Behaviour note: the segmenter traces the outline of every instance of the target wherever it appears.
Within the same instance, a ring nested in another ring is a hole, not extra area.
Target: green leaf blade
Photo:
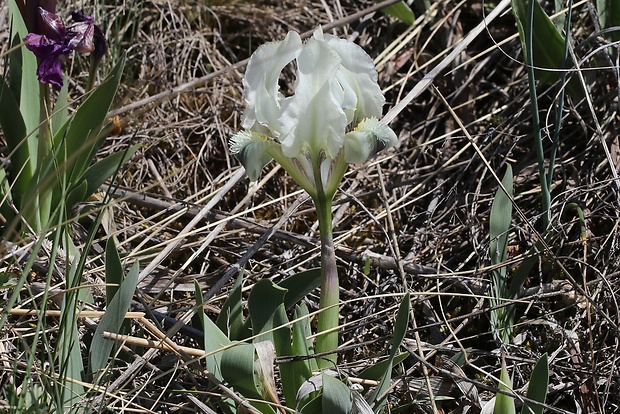
[[[512,9],[515,16],[523,49],[526,56],[531,53],[537,79],[550,85],[561,79],[561,69],[566,69],[564,54],[565,39],[558,31],[556,27],[540,5],[537,0],[512,0]],[[575,76],[567,85],[568,90],[574,97],[579,98],[583,97],[584,91],[579,81]],[[530,31],[530,20],[528,10],[528,1],[533,1],[532,51],[528,50],[526,39]]]
[[[516,410],[514,400],[512,396],[502,393],[497,393],[495,399],[494,413],[509,414],[516,414]],[[502,357],[502,365],[500,377],[500,383],[498,384],[498,388],[500,391],[504,391],[508,393],[513,393],[512,386],[512,381],[506,367],[505,361]]]
[[[404,2],[401,2],[382,8],[381,11],[389,15],[398,19],[409,26],[413,25],[415,21],[415,17],[413,12],[409,6]]]
[[[548,390],[549,380],[548,356],[545,352],[536,364],[531,376],[526,396],[527,398],[543,404],[545,403]],[[542,414],[544,406],[526,401],[522,407],[521,414]]]
[[[138,281],[139,269],[138,262],[135,262],[122,283],[108,307],[104,315],[101,319],[94,334],[89,354],[90,358],[90,369],[92,373],[96,373],[104,369],[108,366],[108,359],[113,348],[114,342],[103,337],[103,332],[109,332],[118,333],[125,319],[125,315],[129,309]]]
[[[349,414],[352,406],[352,399],[351,392],[347,386],[340,381],[323,372],[322,375],[323,385],[322,408],[322,413],[337,414]]]

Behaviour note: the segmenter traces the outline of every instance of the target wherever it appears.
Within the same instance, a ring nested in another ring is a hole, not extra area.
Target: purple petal
[[[60,88],[63,86],[63,80],[62,65],[60,59],[56,58],[56,59],[49,58],[51,59],[41,60],[37,70],[37,76],[40,82],[44,84],[50,84]]]
[[[30,33],[24,39],[27,48],[34,53],[39,60],[39,65],[37,69],[37,75],[40,82],[46,84],[51,84],[61,88],[63,83],[63,79],[61,63],[61,57],[69,52],[69,48],[61,43],[53,41],[44,36]]]
[[[90,53],[95,50],[95,46],[93,42],[94,30],[94,24],[86,22],[79,22],[72,26],[69,31],[72,37],[69,41],[69,46],[74,50],[80,53]]]
[[[64,23],[60,17],[48,11],[41,7],[39,7],[39,13],[41,17],[43,23],[41,29],[41,33],[51,39],[59,41],[63,39],[66,35],[66,29]]]
[[[95,21],[93,17],[85,14],[81,9],[77,9],[79,10],[76,10],[71,13],[72,19],[76,22],[85,22],[89,24],[94,24]]]
[[[100,58],[106,54],[108,50],[108,46],[106,38],[99,26],[95,24],[94,29],[94,35],[93,39],[95,47],[94,55]]]

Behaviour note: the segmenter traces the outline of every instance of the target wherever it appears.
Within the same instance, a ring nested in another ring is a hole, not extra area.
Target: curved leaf
[[[297,273],[285,279],[278,283],[278,286],[287,290],[287,291],[284,297],[284,302],[286,309],[291,308],[304,298],[308,294],[320,286],[321,282],[321,271],[320,267]]]
[[[387,396],[378,401],[378,397],[385,393],[390,385],[392,371],[396,354],[405,336],[409,324],[410,304],[410,295],[408,291],[403,298],[398,311],[394,328],[394,335],[392,340],[389,359],[387,360],[384,371],[379,384],[371,395],[368,400],[369,403],[375,403],[375,412],[381,412],[384,406],[387,402]]]
[[[244,397],[259,400],[263,399],[263,392],[257,379],[255,363],[255,359],[256,351],[254,345],[245,343],[240,343],[233,347],[226,349],[222,354],[221,362],[222,374],[224,378],[237,392],[241,393]],[[265,414],[275,414],[275,410],[269,404],[255,401],[251,404]]]
[[[381,11],[389,15],[398,19],[404,23],[410,26],[414,23],[415,17],[412,11],[408,5],[403,1],[402,1],[395,4],[382,8]]]
[[[267,279],[262,279],[254,285],[248,299],[248,303],[249,315],[252,322],[252,327],[254,334],[262,333],[273,329],[273,316],[277,308],[283,303],[287,290],[276,285],[271,281]],[[273,333],[265,334],[255,338],[253,342],[259,342],[265,340],[273,340]]]
[[[349,414],[352,407],[352,396],[351,391],[347,386],[337,379],[323,372],[322,374],[323,386],[322,409],[322,413],[337,414]]]

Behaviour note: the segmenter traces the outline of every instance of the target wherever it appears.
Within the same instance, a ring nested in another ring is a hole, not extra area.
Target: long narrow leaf
[[[88,168],[77,182],[86,181],[87,185],[85,197],[89,197],[91,195],[109,178],[123,165],[130,160],[139,148],[139,145],[134,145],[123,151],[112,154],[98,162]]]
[[[203,343],[204,349],[209,355],[205,358],[207,370],[217,377],[220,381],[223,379],[221,368],[221,363],[222,353],[217,351],[227,346],[231,343],[227,337],[213,321],[205,315],[203,308],[204,305],[202,293],[200,286],[196,280],[194,281],[195,289],[195,294],[197,305],[200,309],[197,312],[202,325],[204,334],[203,337],[204,342]]]
[[[374,409],[376,413],[380,413],[387,402],[387,396],[386,396],[379,400],[378,397],[385,393],[389,386],[391,381],[392,370],[397,351],[401,345],[406,333],[409,324],[410,302],[410,295],[408,291],[402,301],[399,307],[394,328],[394,334],[391,345],[390,354],[385,370],[379,384],[371,395],[368,400],[369,403],[375,403]]]
[[[597,10],[600,22],[603,28],[620,27],[620,0],[597,0],[596,2]],[[620,40],[620,32],[617,28],[614,32],[604,35],[610,37],[614,41]]]
[[[308,356],[313,354],[313,348],[312,341],[308,339],[312,333],[311,330],[309,314],[307,306],[302,302],[295,310],[294,315],[294,319],[299,321],[293,324],[293,328],[292,345],[293,355],[304,356]],[[311,371],[318,371],[318,367],[315,358],[307,360]]]
[[[494,413],[509,414],[516,414],[516,410],[514,400],[512,396],[502,393],[497,393],[495,398],[495,402]],[[511,393],[513,392],[512,387],[512,381],[506,367],[505,360],[506,359],[502,358],[502,365],[500,377],[500,382],[498,386],[498,390],[505,391]]]
[[[322,413],[337,414],[349,414],[352,406],[352,397],[351,392],[347,386],[340,381],[323,372],[322,375],[323,385],[322,408]]]
[[[508,298],[507,268],[501,264],[505,262],[507,254],[508,238],[512,214],[513,179],[511,166],[508,164],[502,182],[503,188],[498,189],[492,204],[489,218],[490,232],[490,252],[491,262],[496,268],[492,271],[491,290],[491,303],[493,306],[502,304],[501,298]],[[512,333],[512,323],[506,317],[511,314],[506,307],[491,310],[491,322],[494,330],[493,332],[497,340],[505,343],[509,343]]]
[[[104,315],[99,322],[93,338],[89,354],[90,360],[90,372],[97,373],[108,366],[108,360],[115,342],[103,338],[103,332],[109,332],[118,333],[124,321],[125,315],[129,309],[138,281],[139,267],[138,262],[135,262],[108,306]]]
[[[80,178],[85,172],[106,136],[105,132],[101,133],[102,127],[120,82],[125,61],[124,56],[112,70],[110,74],[79,107],[74,114],[57,132],[54,137],[54,145],[57,150],[57,157],[56,162],[59,166],[60,172],[68,177],[68,185],[74,185],[79,184]],[[54,185],[54,177],[59,172],[50,170],[43,181],[53,188],[54,202],[59,202],[60,193],[58,184]]]
[[[389,15],[398,19],[409,26],[413,24],[415,20],[415,16],[409,6],[403,1],[402,1],[395,4],[382,8],[381,11]]]
[[[538,0],[512,0],[512,9],[517,21],[519,33],[523,48],[525,54],[529,53],[526,44],[529,28],[528,2],[533,1],[533,14],[532,43],[532,58],[533,64],[536,70],[536,78],[546,83],[551,84],[560,79],[560,74],[556,69],[564,69],[564,48],[565,40],[558,31],[556,27],[537,1]],[[573,78],[567,85],[568,89],[572,96],[580,99],[584,94],[583,90],[577,78]]]
[[[242,293],[243,272],[239,272],[239,274],[232,289],[223,305],[216,321],[217,325],[222,332],[227,335],[230,340],[242,340],[248,337],[250,332],[245,326],[243,314]]]
[[[80,346],[80,337],[78,331],[78,326],[76,322],[77,298],[78,294],[74,291],[65,293],[62,306],[60,328],[58,341],[59,367],[62,387],[61,392],[61,401],[64,411],[72,414],[77,413],[75,406],[82,398],[85,391],[81,381],[83,380],[84,368]],[[66,277],[68,286],[76,286],[75,280],[79,280],[78,264],[74,262],[68,271]],[[59,238],[55,238],[53,250],[55,249]]]
[[[271,329],[273,321],[273,316],[277,308],[284,302],[284,298],[287,291],[266,279],[262,279],[254,285],[248,299],[248,303],[249,315],[252,322],[252,327],[254,334],[262,333]],[[259,342],[265,340],[273,340],[273,334],[266,334],[255,338],[253,342]]]
[[[538,402],[544,404],[546,399],[549,380],[548,358],[546,353],[544,353],[537,363],[531,375],[530,381],[527,392],[527,398]],[[543,414],[543,406],[526,401],[521,411],[521,414]]]
[[[10,152],[15,151],[11,159],[12,163],[14,164],[14,168],[19,168],[29,162],[26,151],[18,149],[21,145],[26,136],[26,126],[24,120],[20,111],[19,104],[13,93],[0,74],[0,124]]]
[[[245,343],[240,343],[235,346],[224,351],[221,360],[223,377],[234,389],[245,397],[261,401],[264,397],[257,378],[256,368],[255,364],[256,352],[254,345]],[[269,404],[253,400],[252,405],[265,414],[275,414],[275,411]]]
[[[389,364],[395,365],[403,361],[411,355],[407,352],[403,352],[395,356],[393,360],[387,359],[379,362],[367,368],[366,368],[357,375],[359,378],[372,380],[379,381],[385,374],[388,368]]]
[[[299,326],[293,329],[293,339],[295,342],[295,346],[300,352],[295,352],[291,340],[291,326],[285,326],[289,322],[284,308],[284,304],[281,304],[274,314],[273,326],[279,328],[274,331],[273,336],[276,352],[279,357],[286,356],[305,356],[309,355],[309,350],[301,345],[306,343],[306,338],[294,337],[301,336],[303,331]],[[308,379],[312,376],[312,369],[310,363],[311,359],[307,359],[285,363],[279,365],[283,393],[288,406],[295,407],[297,392],[300,386]],[[297,322],[296,326],[303,322]]]
[[[36,75],[37,65],[37,60],[34,54],[23,47],[13,52],[11,59],[10,75],[12,88],[18,101],[26,131],[26,140],[17,150],[23,153],[15,157],[21,160],[28,159],[27,163],[19,166],[24,166],[23,173],[15,180],[15,188],[18,194],[24,194],[31,183],[36,168],[38,157],[38,128],[40,121],[39,110],[40,106],[39,91],[39,83]],[[12,27],[11,38],[13,46],[19,44],[28,33],[27,29],[15,0],[9,0],[9,8]],[[19,65],[15,65],[18,61]]]
[[[112,300],[118,291],[123,281],[124,273],[120,257],[113,238],[112,236],[106,241],[105,254],[105,270],[106,292],[106,302],[108,306],[112,303]]]
[[[294,306],[308,294],[321,285],[321,268],[314,268],[301,272],[297,273],[285,279],[278,283],[278,286],[287,290],[287,291],[284,297],[284,302],[286,309],[288,309]]]
[[[513,195],[513,178],[511,166],[508,163],[502,183],[508,194],[501,188],[497,191],[491,207],[489,220],[490,224],[490,248],[491,264],[496,265],[503,263],[506,259],[508,240],[508,233],[510,226],[512,215],[512,204],[511,199]]]

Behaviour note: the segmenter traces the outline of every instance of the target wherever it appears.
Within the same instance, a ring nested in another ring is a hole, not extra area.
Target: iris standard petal
[[[394,146],[397,142],[397,137],[393,130],[388,126],[382,123],[376,118],[366,118],[355,128],[357,129],[345,135],[345,143],[344,154],[345,162],[349,163],[358,164],[363,163],[381,150]]]
[[[377,81],[378,76],[373,62],[369,55],[359,46],[346,40],[330,35],[324,35],[325,42],[339,55],[341,62],[338,78],[345,90],[351,88],[357,98],[355,114],[354,118],[350,120],[355,124],[364,118],[373,117],[380,117],[382,113],[382,108],[385,103],[385,99]]]
[[[230,140],[230,152],[235,155],[245,168],[247,174],[251,181],[256,181],[260,175],[262,168],[273,158],[267,151],[277,144],[268,137],[263,134],[251,131],[244,130],[234,135]]]
[[[279,131],[280,102],[282,98],[279,91],[278,80],[283,69],[300,54],[302,42],[298,33],[291,31],[283,41],[268,43],[260,46],[254,53],[249,60],[244,79],[244,94],[247,106],[242,119],[242,126],[247,129],[253,129],[256,123],[268,128],[275,137]]]
[[[304,152],[316,155],[323,151],[328,158],[334,158],[342,147],[344,143],[344,135],[347,123],[347,118],[341,104],[344,99],[343,89],[339,87],[335,76],[340,64],[339,56],[324,42],[311,37],[304,45],[297,59],[298,68],[296,89],[294,95],[282,101],[282,114],[280,118],[281,134],[278,138],[282,145],[283,153],[289,157],[295,157]]]

